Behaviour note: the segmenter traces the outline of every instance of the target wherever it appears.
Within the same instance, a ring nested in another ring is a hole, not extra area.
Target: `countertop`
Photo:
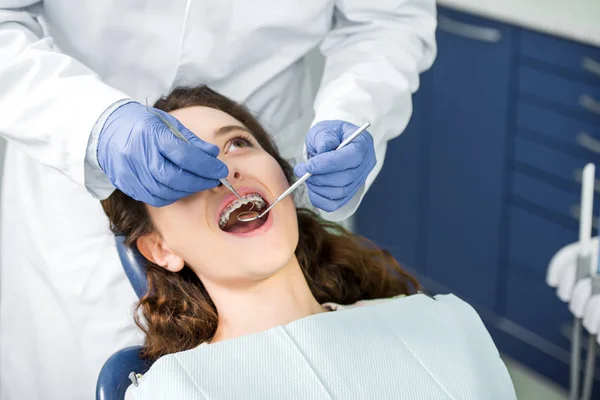
[[[600,48],[600,0],[454,0],[437,0],[438,5],[469,13],[491,19],[575,41],[595,46]]]

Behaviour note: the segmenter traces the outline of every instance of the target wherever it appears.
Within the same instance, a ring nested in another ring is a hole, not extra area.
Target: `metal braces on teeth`
[[[241,200],[239,199],[234,200],[230,205],[225,208],[221,214],[219,221],[220,228],[223,228],[227,223],[232,212],[244,205],[249,203],[253,203],[259,210],[264,207],[266,203],[260,194],[256,193],[243,196]]]

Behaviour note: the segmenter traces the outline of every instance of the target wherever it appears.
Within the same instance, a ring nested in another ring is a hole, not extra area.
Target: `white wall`
[[[4,171],[4,157],[6,144],[5,140],[0,137],[0,200],[2,197],[2,179]],[[0,214],[0,220],[1,218],[1,212]],[[1,253],[1,249],[0,247],[0,251]]]

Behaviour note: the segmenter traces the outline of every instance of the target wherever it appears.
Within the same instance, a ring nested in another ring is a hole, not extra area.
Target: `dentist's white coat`
[[[89,136],[100,115],[116,101],[125,98],[152,102],[175,86],[204,84],[246,105],[268,126],[285,156],[301,157],[305,134],[312,121],[342,119],[358,125],[370,120],[379,162],[366,185],[366,190],[380,169],[388,140],[402,133],[412,112],[411,95],[418,87],[418,74],[429,67],[435,56],[435,5],[433,0],[170,0],[0,0],[0,134],[8,140],[2,195],[0,358],[0,399],[91,399],[98,371],[108,356],[118,349],[141,341],[131,319],[131,307],[136,299],[120,265],[106,219],[97,199],[108,196],[112,190],[93,156],[94,138]],[[304,56],[318,45],[326,57],[325,73],[315,100],[308,84]],[[339,220],[353,213],[360,202],[362,192],[347,206],[327,218]]]

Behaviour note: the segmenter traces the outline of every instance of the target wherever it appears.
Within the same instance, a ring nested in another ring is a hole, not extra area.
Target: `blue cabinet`
[[[561,247],[577,239],[581,170],[587,162],[600,162],[600,72],[600,49],[571,42],[446,9],[440,8],[437,34],[438,54],[434,67],[424,75],[422,87],[414,97],[415,111],[407,130],[390,144],[384,168],[357,213],[357,231],[391,251],[394,256],[416,274],[427,291],[434,293],[456,293],[476,308],[490,332],[499,350],[563,386],[568,384],[568,363],[570,311],[545,283],[545,272],[550,258]],[[600,193],[600,177],[597,173],[596,196]]]
[[[511,72],[512,28],[486,20],[447,11],[441,11],[437,38],[439,50],[438,57],[432,71],[432,102],[429,116],[431,123],[429,149],[428,208],[425,257],[426,274],[475,305],[494,309],[497,297],[496,280],[499,270],[501,222],[504,198],[505,152],[508,131],[507,120]]]

